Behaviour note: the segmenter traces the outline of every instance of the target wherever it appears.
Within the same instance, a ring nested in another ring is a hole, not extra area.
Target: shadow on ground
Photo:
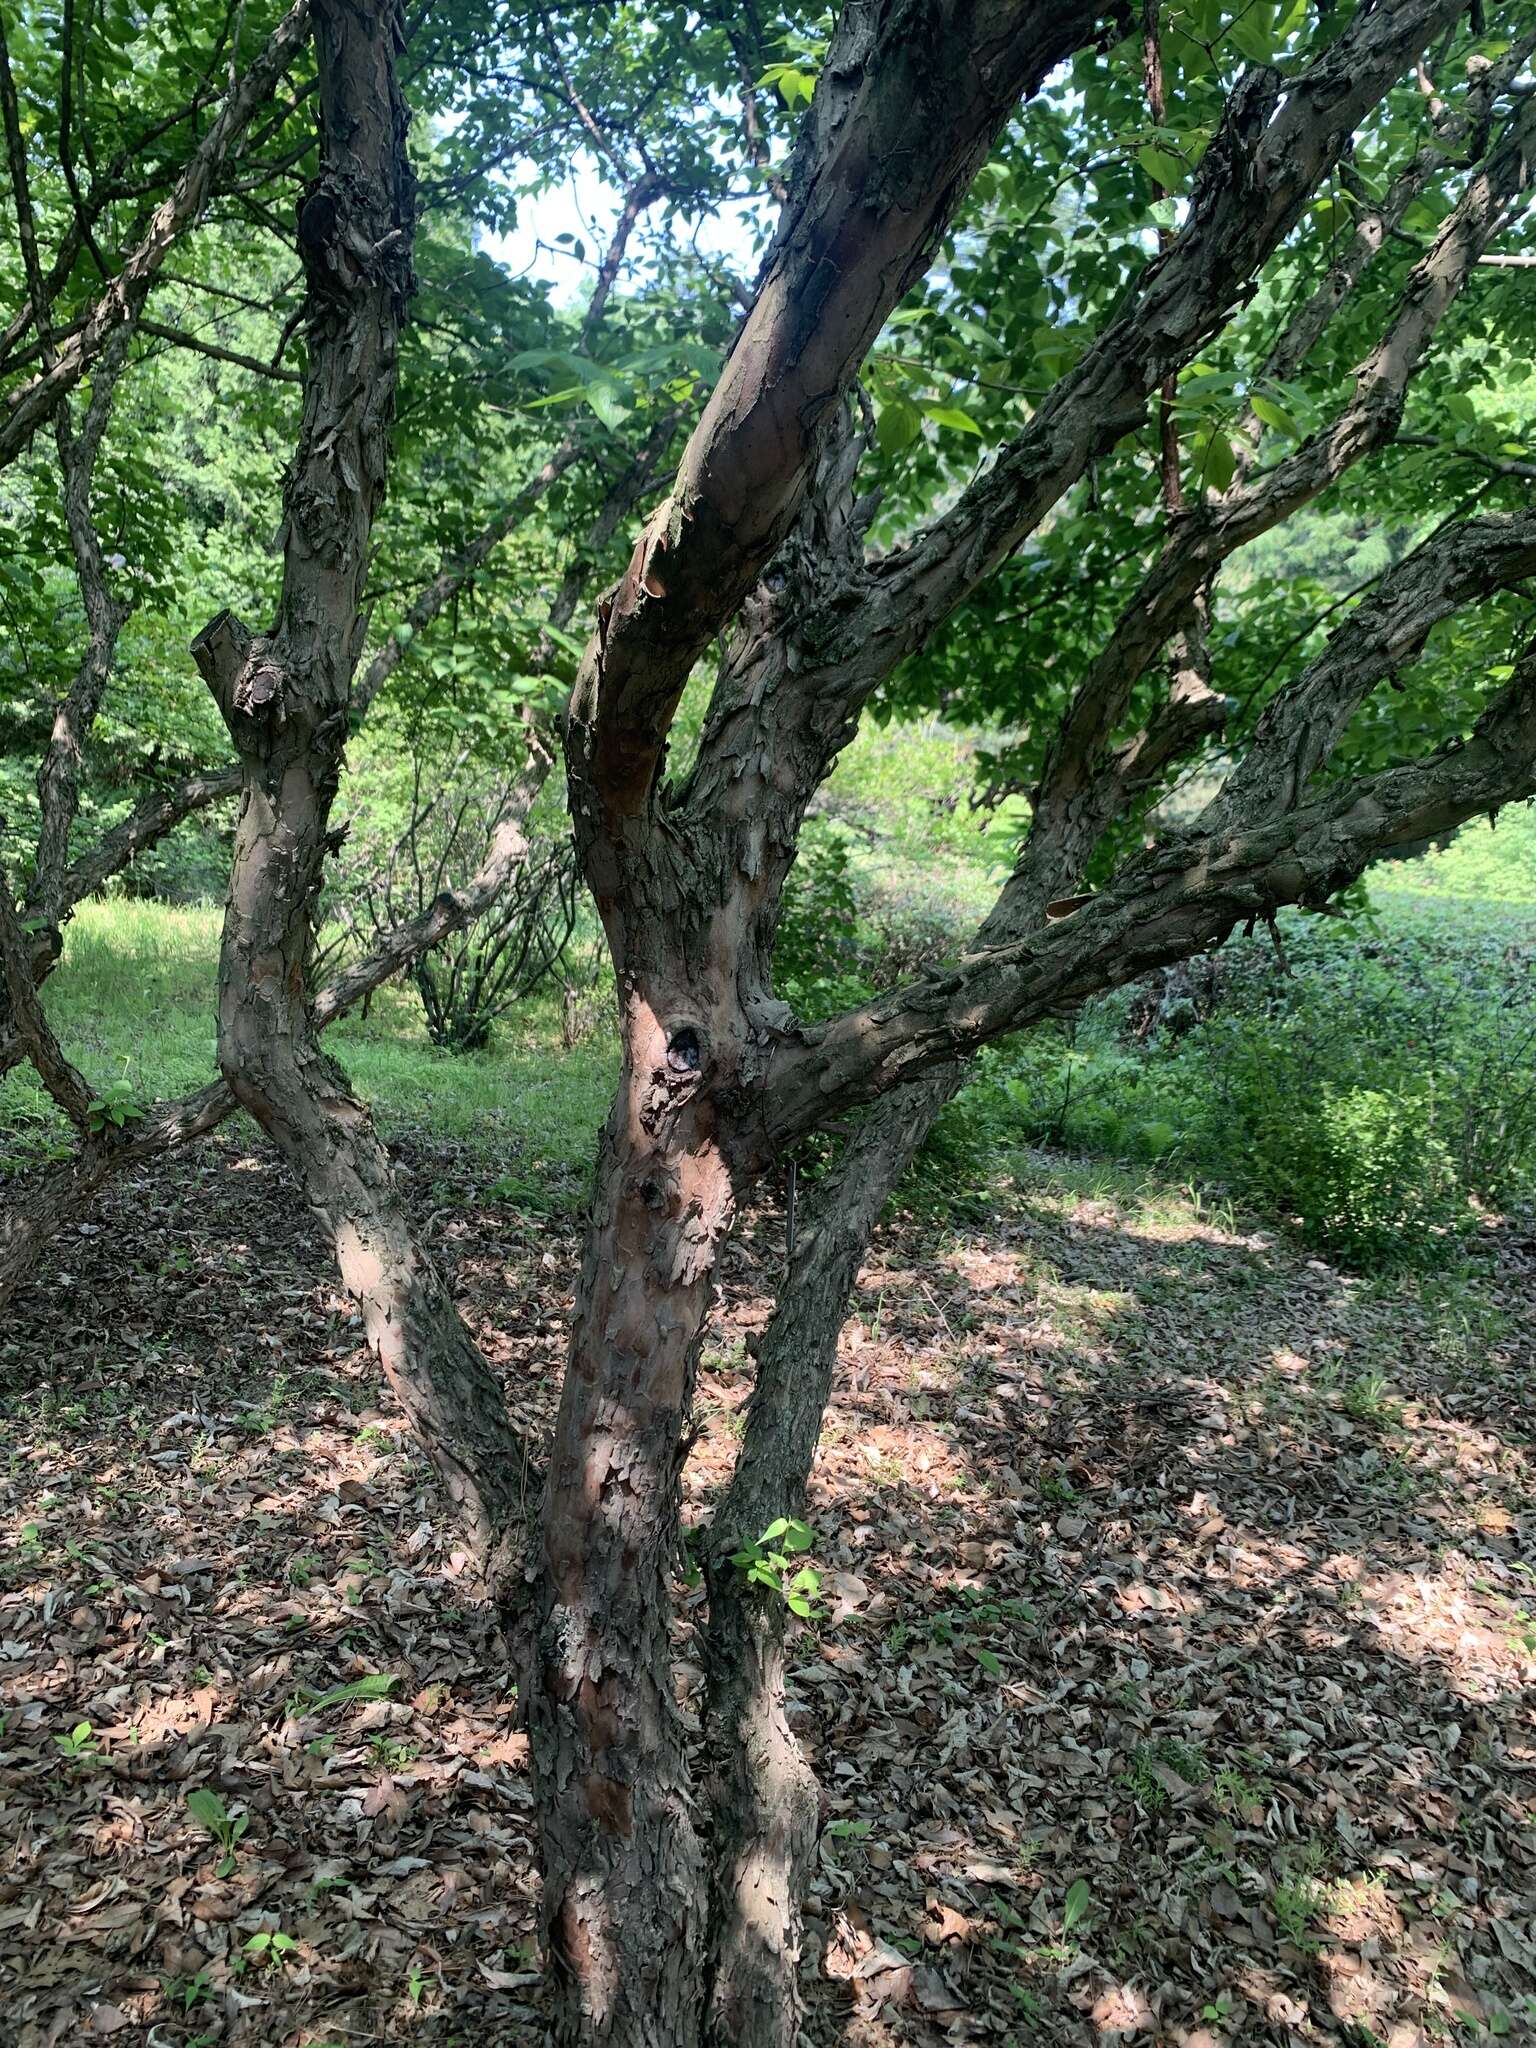
[[[1043,1158],[1001,1195],[994,1221],[959,1233],[898,1218],[863,1276],[812,1496],[827,1613],[795,1646],[795,1714],[827,1793],[811,1920],[810,2033],[817,2044],[917,2048],[948,2042],[1416,2042],[1523,2031],[1536,1978],[1532,1365],[1536,1362],[1536,1247],[1515,1229],[1490,1230],[1475,1269],[1393,1284],[1353,1280],[1168,1190],[1089,1192]],[[528,1781],[505,1656],[446,1537],[427,1470],[387,1411],[305,1219],[269,1159],[233,1139],[128,1185],[60,1247],[0,1339],[7,1478],[1,1513],[0,1947],[18,2048],[112,2036],[125,2043],[535,2042],[542,2029]],[[490,1170],[446,1145],[407,1157],[412,1203],[528,1426],[549,1414],[575,1241],[570,1223],[487,1200]],[[703,1518],[733,1452],[749,1383],[745,1340],[765,1317],[782,1231],[767,1214],[731,1253],[726,1302],[704,1363],[688,1514]],[[201,1786],[248,1823],[230,1859],[186,1801]],[[690,1594],[677,1639],[684,1711],[698,1700]]]

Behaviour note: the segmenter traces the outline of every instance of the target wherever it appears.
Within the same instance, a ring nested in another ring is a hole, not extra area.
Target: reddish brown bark
[[[858,241],[847,197],[869,187],[866,144],[902,96],[902,176],[927,157],[924,190],[941,193],[974,157],[975,135],[931,135],[915,113],[914,52],[936,77],[963,44],[957,9],[909,10],[894,60],[872,15],[846,11],[802,135],[786,219],[755,307],[678,474],[602,616],[573,699],[568,748],[575,831],[618,969],[626,1068],[604,1146],[539,1559],[541,1636],[528,1690],[563,2041],[786,2043],[793,2035],[797,1884],[809,1841],[808,1788],[785,1725],[777,1641],[713,1560],[710,1724],[720,1742],[712,1927],[704,1941],[699,1856],[669,1688],[666,1563],[677,1547],[676,1480],[711,1269],[741,1193],[794,1142],[850,1106],[919,1080],[918,1127],[958,1084],[952,1057],[1287,901],[1325,894],[1372,856],[1499,788],[1525,786],[1529,677],[1493,708],[1475,749],[1368,785],[1363,810],[1262,771],[1287,813],[1255,841],[1223,817],[1196,848],[1165,848],[1130,866],[1107,899],[1050,923],[1043,900],[1050,877],[1076,873],[1117,811],[1219,716],[1190,647],[1174,662],[1166,702],[1139,734],[1091,718],[1051,769],[1060,802],[970,956],[829,1026],[799,1028],[773,997],[769,967],[778,897],[808,800],[877,684],[992,569],[1216,328],[1421,39],[1452,19],[1452,0],[1412,0],[1388,13],[1363,8],[1319,61],[1292,82],[1261,73],[1240,85],[1201,173],[1188,221],[1110,328],[1038,409],[1027,432],[910,548],[868,565],[855,512],[819,503],[763,585],[752,580],[785,538],[820,460],[833,464],[837,401],[888,302],[880,294],[921,262],[938,215],[915,202],[882,218]],[[794,1323],[779,1329],[794,1400],[774,1402],[765,1364],[761,1444],[727,1505],[719,1551],[794,1505],[814,1441],[820,1382],[868,1207],[862,1185],[842,1231],[832,1215],[796,1303],[816,1358],[796,1357]],[[695,772],[680,791],[658,782],[665,735],[688,666],[740,605]],[[1317,767],[1360,688],[1390,665],[1391,621],[1373,617],[1342,638],[1301,696],[1330,707],[1302,774]],[[1458,580],[1444,551],[1400,584],[1406,647]],[[1529,534],[1490,529],[1457,587],[1522,574]],[[978,83],[946,76],[932,120],[965,125],[984,95]],[[868,1185],[897,1170],[909,1147],[890,1110]],[[997,53],[982,31],[973,51],[983,73]]]
[[[412,183],[405,155],[405,117],[393,66],[402,28],[398,6],[358,11],[345,0],[317,0],[315,29],[321,86],[321,167],[298,210],[299,243],[306,270],[308,362],[299,449],[284,490],[284,584],[272,632],[257,637],[223,613],[199,637],[193,650],[239,751],[243,782],[221,951],[218,1008],[220,1065],[234,1095],[275,1140],[333,1241],[342,1279],[361,1307],[367,1337],[478,1546],[499,1574],[530,1493],[522,1447],[491,1372],[464,1328],[441,1275],[412,1241],[384,1147],[338,1065],[324,1053],[305,990],[313,921],[347,729],[351,680],[362,637],[361,603],[370,534],[385,484],[400,324],[411,287]]]

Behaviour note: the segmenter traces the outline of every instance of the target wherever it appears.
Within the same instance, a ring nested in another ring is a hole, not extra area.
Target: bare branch
[[[176,347],[232,365],[269,379],[302,384],[302,374],[297,370],[286,368],[275,362],[264,362],[259,359],[208,341],[184,330],[144,317],[138,323],[140,333],[164,340]]]
[[[477,921],[497,900],[528,859],[527,818],[552,764],[553,752],[542,735],[531,735],[529,764],[510,799],[479,870],[461,889],[440,891],[424,910],[377,939],[369,956],[338,973],[315,997],[312,1009],[315,1030],[324,1029],[447,936]]]

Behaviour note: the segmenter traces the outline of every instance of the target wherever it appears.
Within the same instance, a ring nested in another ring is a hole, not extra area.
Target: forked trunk
[[[879,1105],[853,1133],[839,1169],[820,1189],[757,1349],[757,1378],[741,1452],[708,1536],[707,1747],[712,1769],[711,2038],[721,2048],[794,2048],[799,2028],[803,1901],[816,1839],[818,1798],[815,1776],[786,1719],[784,1674],[785,1606],[730,1563],[731,1556],[779,1517],[801,1516],[852,1288],[879,1215],[941,1107],[960,1085],[960,1069],[949,1068]]]
[[[630,994],[625,1003],[626,1068],[604,1137],[546,1494],[539,1577],[539,1633],[527,1701],[542,1829],[546,1927],[560,2004],[556,2036],[564,2048],[696,2048],[703,2035],[707,1888],[673,1687],[669,1579],[680,1550],[679,1482],[700,1332],[710,1303],[719,1251],[734,1218],[733,1185],[706,1106],[691,1103],[698,1081],[698,1042],[686,1029],[669,1037],[653,1009]]]

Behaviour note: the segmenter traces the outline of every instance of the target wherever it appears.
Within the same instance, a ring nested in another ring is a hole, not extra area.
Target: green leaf
[[[632,408],[620,398],[617,388],[610,382],[594,382],[586,387],[583,396],[587,404],[603,425],[614,431],[630,414]]]
[[[1269,398],[1255,394],[1250,401],[1255,416],[1267,425],[1290,436],[1299,438],[1300,430],[1294,418],[1285,408]]]
[[[198,1787],[185,1794],[185,1803],[191,1816],[210,1833],[216,1834],[228,1824],[228,1814],[224,1802],[218,1793],[207,1787]]]
[[[991,1676],[996,1679],[1001,1679],[1003,1675],[1003,1667],[1000,1659],[992,1651],[978,1645],[972,1645],[973,1654],[978,1664]]]
[[[310,1713],[320,1713],[336,1706],[362,1700],[375,1700],[387,1697],[398,1682],[394,1676],[386,1674],[369,1674],[362,1678],[342,1684],[313,1699],[308,1709]]]
[[[1137,149],[1137,161],[1153,183],[1167,192],[1177,192],[1183,189],[1187,175],[1185,166],[1179,159],[1150,144]]]
[[[1226,37],[1244,57],[1254,64],[1268,65],[1273,62],[1275,51],[1275,9],[1261,0],[1259,4],[1249,5],[1235,18],[1226,31]]]
[[[1212,489],[1219,494],[1225,492],[1232,482],[1236,468],[1235,450],[1225,435],[1212,431],[1200,437],[1195,444],[1195,457],[1198,477],[1202,488]]]
[[[797,102],[810,103],[815,89],[815,74],[791,63],[780,63],[768,66],[757,82],[759,88],[771,86],[777,90],[786,106],[793,107]]]
[[[1091,1907],[1091,1891],[1086,1879],[1079,1878],[1069,1888],[1064,1901],[1062,1921],[1064,1931],[1069,1932],[1084,1919]]]
[[[898,454],[920,436],[922,416],[916,407],[904,399],[895,399],[880,405],[877,418],[877,440],[881,452],[888,455]]]
[[[942,428],[963,432],[979,437],[983,434],[981,426],[966,413],[954,407],[924,404],[922,410],[928,419]]]

